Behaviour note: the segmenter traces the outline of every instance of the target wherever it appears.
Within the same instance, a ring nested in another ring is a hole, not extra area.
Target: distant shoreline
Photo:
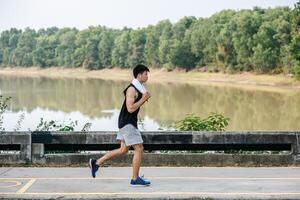
[[[296,81],[291,77],[283,75],[258,75],[251,73],[228,74],[220,73],[214,73],[193,71],[187,72],[176,70],[169,72],[165,69],[150,69],[149,82],[158,83],[202,84],[222,86],[226,86],[249,89],[255,90],[282,91],[300,91],[300,81]],[[82,79],[93,78],[106,80],[125,81],[130,81],[132,78],[132,74],[131,69],[125,69],[117,68],[98,70],[91,71],[86,69],[78,68],[72,68],[54,67],[43,69],[36,67],[25,68],[21,67],[10,68],[0,68],[0,75],[23,77],[36,77],[59,78],[73,78]]]

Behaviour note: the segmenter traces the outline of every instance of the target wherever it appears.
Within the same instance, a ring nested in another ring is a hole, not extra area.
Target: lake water
[[[150,83],[146,86],[152,95],[151,99],[144,105],[140,112],[140,129],[150,131],[155,131],[181,119],[187,114],[194,113],[203,118],[208,116],[212,112],[216,112],[221,113],[225,116],[230,118],[230,123],[227,130],[300,130],[300,91],[288,92],[272,92],[268,91],[240,89],[231,87],[217,86],[164,83],[165,84],[152,84]],[[0,76],[0,92],[4,97],[11,96],[12,98],[8,107],[8,111],[4,115],[4,127],[9,131],[14,129],[18,120],[23,112],[24,118],[21,124],[21,130],[35,130],[42,117],[47,121],[54,120],[67,124],[71,121],[77,120],[78,124],[75,129],[80,130],[86,122],[92,123],[91,130],[100,131],[116,131],[119,111],[124,99],[123,91],[129,82],[119,81],[112,81],[96,79],[64,79],[32,78],[5,76]]]

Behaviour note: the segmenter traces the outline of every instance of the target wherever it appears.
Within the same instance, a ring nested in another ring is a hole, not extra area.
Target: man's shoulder
[[[137,90],[133,85],[129,85],[127,88],[127,92],[128,90],[132,92],[137,92]]]
[[[134,87],[134,86],[131,85],[130,87],[129,85],[126,91],[126,94],[130,94],[128,93],[132,94],[136,94],[137,91],[136,90]]]

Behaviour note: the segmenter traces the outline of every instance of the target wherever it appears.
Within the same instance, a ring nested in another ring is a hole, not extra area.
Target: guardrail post
[[[294,142],[293,147],[292,151],[294,155],[294,160],[295,164],[300,164],[300,133],[298,132],[296,133],[295,134],[295,138],[296,136],[295,143]]]
[[[41,164],[45,164],[44,151],[44,144],[40,143],[32,143],[32,163]]]

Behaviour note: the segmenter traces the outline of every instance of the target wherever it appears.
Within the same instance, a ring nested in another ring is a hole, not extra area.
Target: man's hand
[[[136,90],[132,87],[130,87],[127,89],[126,96],[126,106],[129,113],[133,113],[135,111],[147,101],[151,96],[149,92],[146,92],[138,102],[134,103],[135,101]]]
[[[148,92],[144,93],[146,94],[143,94],[142,98],[144,102],[147,101],[148,101],[148,100],[151,96],[152,95]]]

